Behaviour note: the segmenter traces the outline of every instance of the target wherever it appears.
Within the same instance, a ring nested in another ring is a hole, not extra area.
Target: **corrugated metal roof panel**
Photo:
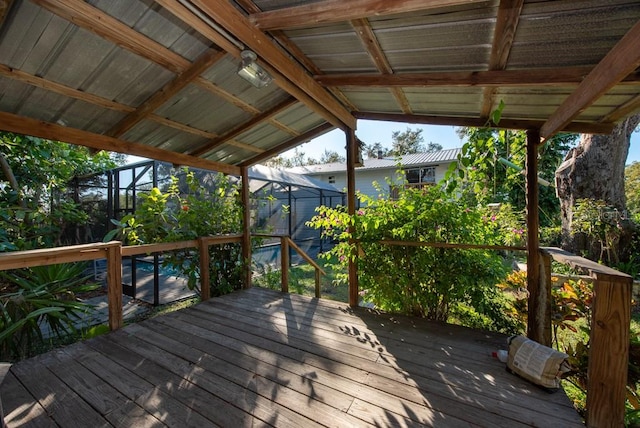
[[[364,159],[364,166],[357,168],[357,170],[388,169],[398,168],[398,163],[404,167],[419,166],[424,166],[457,161],[458,156],[462,150],[458,148],[450,149],[433,152],[412,154],[399,157],[401,158],[388,157],[380,159],[376,158],[370,158]],[[326,173],[346,171],[346,163],[330,163],[326,164],[310,165],[291,168],[285,170],[293,173],[300,174],[314,175]]]
[[[509,58],[508,68],[512,69],[588,65],[597,64],[602,58],[617,42],[640,18],[640,4],[636,1],[623,0],[601,1],[585,1],[567,0],[562,2],[526,2],[521,15],[515,39]]]
[[[152,39],[192,62],[212,44],[202,36],[168,13],[157,3],[138,0],[129,0],[125,2],[115,2],[111,0],[95,0],[89,2],[99,9],[125,23],[137,31]]]
[[[185,152],[198,146],[208,141],[203,137],[183,132],[174,128],[170,128],[152,121],[146,120],[139,123],[123,135],[123,139],[130,141],[139,141],[145,144],[167,150],[179,152]]]
[[[221,134],[233,128],[236,123],[242,123],[250,118],[251,114],[227,102],[210,92],[205,91],[195,85],[192,84],[187,86],[157,110],[157,114],[175,121],[186,124],[193,127],[214,133]]]

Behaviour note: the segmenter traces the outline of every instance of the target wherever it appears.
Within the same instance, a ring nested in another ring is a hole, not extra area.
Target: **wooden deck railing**
[[[267,234],[252,234],[252,237],[261,238],[276,238],[280,240],[281,254],[281,291],[288,293],[289,279],[290,255],[289,249],[292,248],[306,261],[315,269],[315,298],[321,298],[321,290],[320,283],[321,275],[326,275],[326,272],[301,248],[287,235]]]
[[[593,294],[588,371],[587,412],[586,422],[588,427],[623,427],[629,354],[629,340],[632,290],[633,280],[630,276],[582,257],[577,256],[557,248],[541,248],[538,268],[540,283],[535,293],[530,293],[528,309],[529,324],[536,326],[532,330],[535,335],[532,339],[551,347],[551,321],[552,311],[551,288],[551,260],[568,265],[587,274],[593,281]],[[415,246],[447,248],[527,251],[526,247],[439,243],[408,241],[384,240],[376,242],[383,245]]]
[[[39,266],[103,259],[107,260],[108,323],[111,330],[119,329],[123,324],[122,301],[122,257],[144,254],[148,254],[190,248],[195,248],[199,249],[202,276],[201,281],[201,297],[204,301],[210,297],[209,280],[209,246],[237,242],[241,242],[243,235],[225,235],[223,236],[202,237],[194,240],[123,247],[121,242],[113,241],[106,243],[95,243],[43,249],[9,252],[0,254],[0,270],[6,270]]]
[[[536,316],[544,316],[549,330],[549,343],[551,324],[550,316],[551,276],[551,259],[588,274],[593,280],[593,294],[589,354],[587,379],[586,423],[588,427],[623,427],[624,419],[627,375],[628,371],[631,302],[633,279],[628,275],[557,248],[541,248],[540,274],[542,294],[546,296],[544,306],[538,309]]]
[[[123,327],[122,296],[122,257],[165,252],[191,248],[198,249],[201,275],[200,282],[201,299],[206,300],[210,298],[209,267],[209,246],[243,242],[243,235],[222,235],[203,237],[193,240],[130,246],[122,246],[121,242],[117,241],[23,251],[0,253],[0,270],[6,270],[65,263],[107,259],[107,269],[108,324],[112,331]],[[326,275],[325,271],[286,235],[255,235],[259,237],[280,238],[282,258],[282,290],[288,293],[289,263],[289,248],[293,248],[302,257],[315,268],[315,291],[316,297],[320,297],[320,275]]]
[[[540,337],[534,339],[546,345],[551,345],[551,259],[587,273],[594,281],[588,375],[587,414],[587,426],[622,426],[623,421],[629,352],[629,334],[632,287],[633,282],[630,276],[594,262],[556,248],[541,248],[540,253],[540,282],[537,295],[529,297],[529,317],[533,319]],[[209,279],[209,246],[243,241],[242,235],[228,235],[224,236],[202,237],[195,240],[124,247],[117,241],[24,251],[0,253],[0,270],[6,270],[106,258],[109,313],[109,326],[113,331],[123,325],[122,310],[122,257],[196,247],[200,254],[201,272],[201,295],[203,300],[210,298]],[[254,237],[279,238],[281,247],[281,283],[283,292],[288,292],[289,266],[289,247],[294,249],[315,268],[315,295],[320,298],[320,275],[326,272],[286,235],[273,235],[255,234]],[[415,242],[409,241],[383,240],[377,243],[384,245],[419,246],[465,249],[510,250],[525,251],[525,247]]]

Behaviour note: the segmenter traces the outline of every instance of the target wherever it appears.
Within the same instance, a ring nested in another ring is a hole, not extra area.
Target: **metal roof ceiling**
[[[317,0],[11,0],[0,2],[0,130],[13,131],[235,174],[247,167],[336,128],[355,128],[357,118],[468,126],[488,124],[490,113],[502,100],[505,105],[500,126],[512,128],[538,128],[544,138],[564,129],[580,132],[609,132],[613,124],[640,110],[640,2],[636,0],[433,0],[429,1]],[[252,49],[275,82],[259,90],[236,75],[241,49]]]

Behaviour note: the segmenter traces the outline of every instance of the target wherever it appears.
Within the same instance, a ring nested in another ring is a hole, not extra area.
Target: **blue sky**
[[[423,130],[422,134],[425,145],[431,142],[440,144],[444,149],[461,147],[463,143],[455,132],[455,128],[450,126],[423,125],[389,122],[362,120],[358,120],[356,134],[358,138],[368,144],[379,142],[386,147],[391,147],[391,136],[393,131],[405,131],[408,127],[414,130],[418,128]],[[300,151],[304,152],[307,157],[319,159],[326,148],[345,155],[345,136],[341,130],[333,130],[299,147]],[[632,136],[627,164],[640,160],[640,127]],[[284,153],[284,157],[291,157],[294,150]]]

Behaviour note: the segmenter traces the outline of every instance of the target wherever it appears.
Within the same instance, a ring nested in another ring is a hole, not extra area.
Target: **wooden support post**
[[[552,306],[552,300],[551,289],[552,285],[551,280],[551,256],[543,250],[541,250],[539,258],[539,285],[540,283],[538,298],[537,318],[541,323],[542,334],[539,343],[546,346],[551,347],[552,343],[552,330],[551,326]]]
[[[289,248],[289,240],[287,236],[282,236],[281,239],[281,288],[282,292],[287,293],[289,292],[288,288],[289,282],[289,263],[290,259],[289,257],[290,253]]]
[[[200,277],[201,299],[203,301],[210,299],[210,263],[209,246],[204,238],[200,237],[198,240],[198,245],[200,265]]]
[[[588,427],[624,427],[625,400],[629,352],[629,337],[631,304],[632,278],[595,273],[594,294],[592,309],[592,315],[589,356],[587,395],[586,407],[587,411],[586,422]]]
[[[355,130],[349,129],[346,134],[347,136],[347,202],[348,214],[352,216],[355,215],[356,207],[355,165],[357,158],[357,140],[355,134]],[[359,303],[359,290],[357,272],[357,265],[355,260],[349,256],[348,269],[349,299],[349,305],[352,307],[357,307]]]
[[[320,270],[316,268],[315,271],[315,297],[320,299],[321,295],[321,289],[320,284],[321,278],[321,274]]]
[[[121,242],[115,242],[107,248],[107,281],[108,303],[108,320],[109,326],[112,331],[121,328],[123,324],[122,291],[122,247]]]
[[[251,220],[251,207],[250,192],[248,172],[248,167],[241,167],[241,174],[242,183],[241,192],[241,197],[243,208],[243,228],[242,251],[242,257],[244,266],[243,287],[245,289],[251,288],[252,266],[251,239],[251,230],[250,226]]]
[[[545,313],[543,293],[540,286],[539,257],[539,222],[538,209],[539,201],[537,177],[538,173],[538,148],[540,141],[540,135],[539,130],[527,130],[526,175],[526,203],[527,225],[527,288],[529,293],[527,337],[540,343],[544,342],[544,328],[546,321],[539,316]]]

